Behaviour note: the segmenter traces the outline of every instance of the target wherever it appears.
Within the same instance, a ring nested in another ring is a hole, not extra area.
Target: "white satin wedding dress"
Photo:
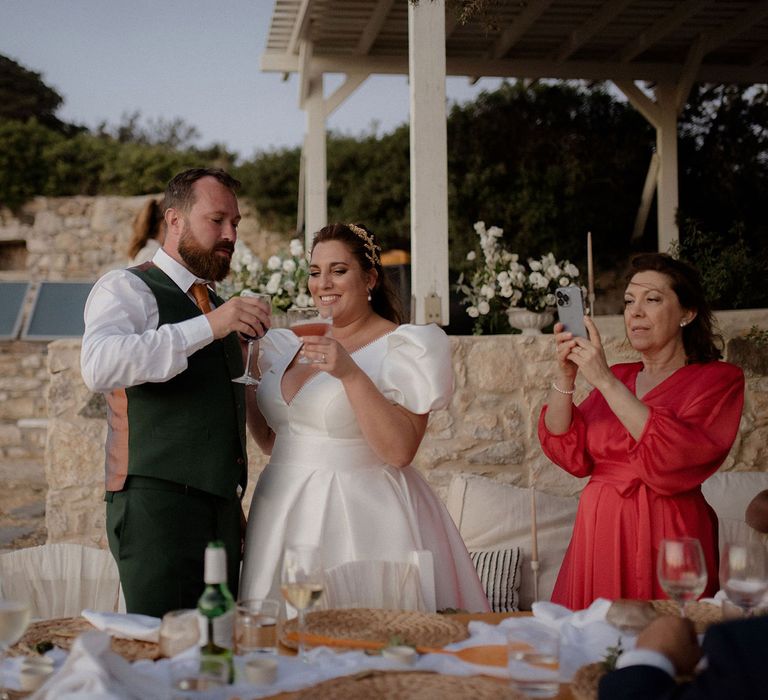
[[[396,468],[383,463],[365,442],[340,381],[323,371],[311,376],[290,402],[285,402],[280,384],[284,373],[300,346],[295,334],[285,329],[272,329],[260,342],[262,379],[257,391],[259,407],[277,436],[271,457],[256,486],[248,520],[239,597],[280,598],[279,578],[282,552],[286,542],[318,544],[326,570],[348,562],[407,561],[412,551],[427,550],[433,553],[436,609],[453,608],[487,612],[489,604],[463,541],[443,504],[414,467]],[[352,353],[353,358],[387,398],[418,414],[446,407],[454,388],[449,338],[436,326],[404,325]]]

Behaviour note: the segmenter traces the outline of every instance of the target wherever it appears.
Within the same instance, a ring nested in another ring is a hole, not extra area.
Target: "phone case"
[[[578,286],[573,285],[566,287],[558,287],[555,294],[557,302],[558,319],[564,325],[564,329],[573,333],[574,336],[588,337],[584,322],[584,308],[581,289]]]

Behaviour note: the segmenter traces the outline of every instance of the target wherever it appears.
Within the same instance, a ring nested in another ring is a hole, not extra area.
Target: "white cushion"
[[[520,609],[530,609],[534,599],[533,573],[530,569],[531,547],[531,491],[480,476],[456,474],[450,483],[446,505],[470,551],[519,547],[523,551],[519,599]],[[537,538],[539,561],[539,600],[549,600],[566,550],[571,538],[578,502],[578,498],[555,496],[536,490]]]
[[[514,612],[519,610],[519,590],[521,579],[520,565],[522,558],[522,551],[517,547],[503,549],[470,551],[470,556],[474,564],[493,612]]]
[[[702,493],[717,514],[719,527],[719,544],[721,552],[726,541],[748,541],[754,539],[761,539],[755,531],[747,525],[744,519],[746,509],[749,503],[759,492],[768,488],[768,472],[738,471],[716,472],[702,484]]]

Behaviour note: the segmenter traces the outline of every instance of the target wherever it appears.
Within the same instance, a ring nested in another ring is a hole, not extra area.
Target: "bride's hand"
[[[317,369],[324,371],[339,379],[343,378],[352,372],[359,369],[357,365],[340,343],[331,337],[323,336],[306,336],[300,354],[310,360]]]

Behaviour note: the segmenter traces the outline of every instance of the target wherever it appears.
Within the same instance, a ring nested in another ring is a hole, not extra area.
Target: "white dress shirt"
[[[124,269],[109,271],[96,282],[87,299],[84,312],[85,328],[81,353],[81,371],[85,383],[91,391],[104,392],[133,386],[146,382],[163,382],[184,371],[188,364],[188,357],[214,340],[212,328],[205,316],[201,315],[176,324],[165,324],[158,329],[159,310],[155,296],[146,284],[136,275]],[[194,301],[189,291],[192,284],[201,280],[161,249],[155,253],[152,262],[167,275]]]
[[[661,670],[674,677],[675,675],[675,669],[670,659],[662,653],[653,650],[642,648],[637,648],[623,653],[618,659],[615,667],[619,669],[634,665],[639,665],[652,666]]]

